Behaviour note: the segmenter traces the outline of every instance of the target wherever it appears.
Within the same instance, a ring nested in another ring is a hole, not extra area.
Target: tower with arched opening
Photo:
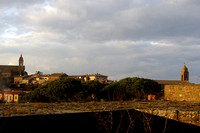
[[[181,81],[189,81],[189,73],[188,69],[185,64],[184,65],[181,71]]]

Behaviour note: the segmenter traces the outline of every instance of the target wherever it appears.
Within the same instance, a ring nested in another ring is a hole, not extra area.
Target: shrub
[[[153,80],[141,78],[138,78],[134,77],[136,78],[126,78],[114,83],[107,86],[103,89],[103,94],[104,99],[109,100],[131,100],[136,98],[139,99],[145,99],[148,94],[155,94],[161,90],[161,89],[157,82],[153,81]]]
[[[24,97],[25,100],[31,102],[64,102],[71,101],[77,99],[78,99],[78,97],[77,93],[78,93],[83,90],[83,86],[80,81],[76,80],[72,78],[61,78],[59,79],[54,81],[47,84],[43,86],[41,86],[35,89],[32,93],[28,94]]]

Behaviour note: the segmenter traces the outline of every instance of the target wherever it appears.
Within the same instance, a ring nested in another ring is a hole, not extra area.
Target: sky
[[[87,74],[100,73],[108,76],[108,79],[115,80],[119,80],[126,77],[138,77],[154,79],[173,80],[180,80],[180,75],[181,69],[185,63],[189,70],[190,74],[190,81],[194,83],[200,83],[200,75],[199,71],[200,61],[199,55],[200,55],[200,0],[0,0],[0,59],[1,65],[17,65],[20,54],[23,54],[26,71],[30,74],[40,71],[47,74],[58,72],[64,72],[69,75]]]

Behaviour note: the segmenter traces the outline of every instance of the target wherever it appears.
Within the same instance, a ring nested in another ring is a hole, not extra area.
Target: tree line
[[[61,78],[57,80],[51,82],[45,85],[37,87],[37,88],[30,93],[24,96],[24,100],[27,102],[62,102],[83,101],[89,101],[94,100],[98,101],[102,100],[102,99],[106,101],[115,100],[127,100],[140,99],[144,99],[146,98],[148,94],[155,94],[160,93],[161,89],[157,82],[154,81],[149,79],[139,78],[136,77],[132,78],[126,78],[114,83],[110,84],[103,84],[98,81],[94,81],[82,82],[72,78]]]

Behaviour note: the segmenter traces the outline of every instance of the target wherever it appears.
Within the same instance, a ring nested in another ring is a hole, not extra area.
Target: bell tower
[[[185,63],[181,71],[181,81],[189,81],[189,73],[188,69],[185,65]]]
[[[22,53],[19,59],[19,75],[22,76],[24,75],[24,64],[23,66],[24,61],[22,55]]]

